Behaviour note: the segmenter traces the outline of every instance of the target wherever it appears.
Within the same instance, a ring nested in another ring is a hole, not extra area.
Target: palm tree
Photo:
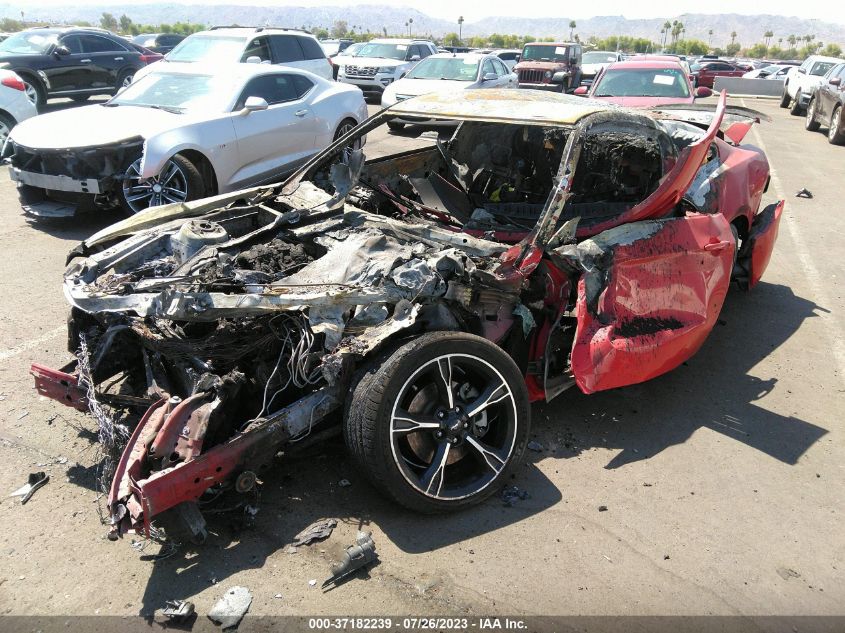
[[[771,30],[767,30],[764,34],[765,42],[767,50],[768,50],[770,41],[774,34]]]
[[[660,32],[662,36],[661,41],[662,42],[661,49],[665,49],[665,42],[667,30],[663,27]]]
[[[464,18],[461,14],[458,19],[459,33],[459,40],[462,45],[462,25],[464,22]]]
[[[794,48],[798,39],[794,34],[790,34],[787,38],[787,42],[788,42],[791,48]]]
[[[708,32],[708,47],[712,47],[712,37],[714,32],[713,29],[709,29]]]
[[[569,23],[570,33],[570,37],[569,35],[570,42],[573,38],[573,32],[577,25],[575,21],[571,20]]]
[[[730,35],[731,35],[731,45],[733,45],[737,36],[737,35],[736,31],[732,31]]]

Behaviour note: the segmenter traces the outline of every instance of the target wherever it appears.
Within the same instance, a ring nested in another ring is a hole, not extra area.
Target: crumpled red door
[[[735,242],[728,221],[720,214],[692,214],[682,218],[637,222],[610,229],[579,245],[579,250],[590,254],[581,258],[591,270],[583,275],[579,282],[576,312],[577,326],[570,364],[578,386],[587,393],[638,383],[669,371],[693,355],[699,348],[715,324],[729,287],[734,258]]]

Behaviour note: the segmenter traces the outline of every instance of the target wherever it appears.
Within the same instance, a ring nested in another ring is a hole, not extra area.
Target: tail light
[[[21,91],[25,91],[26,87],[22,80],[16,76],[10,76],[3,78],[0,82],[3,85],[10,88]]]
[[[145,64],[149,64],[159,60],[163,58],[163,56],[155,53],[149,54],[142,54],[140,57],[140,61]]]

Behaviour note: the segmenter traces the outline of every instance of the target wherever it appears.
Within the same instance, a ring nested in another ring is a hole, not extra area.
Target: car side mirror
[[[805,74],[807,73],[806,69],[802,68],[798,68],[798,73]]]
[[[250,56],[246,58],[245,63],[254,64],[260,64],[262,60],[259,56]]]
[[[488,72],[483,75],[482,80],[482,81],[486,82],[487,81],[493,81],[499,78],[497,74],[492,72]]]
[[[701,86],[695,89],[695,98],[704,98],[712,96],[713,92],[709,87]]]
[[[585,86],[580,86],[575,89],[573,94],[579,96],[586,96],[588,93],[588,88]]]
[[[71,54],[71,52],[67,46],[60,45],[55,48],[54,53],[58,56],[66,56]]]
[[[840,86],[841,84],[841,78],[839,77],[834,77],[829,80],[829,84],[833,86]]]
[[[269,105],[267,101],[263,98],[255,96],[251,96],[246,99],[242,113],[247,114],[251,112],[262,111],[268,109]]]
[[[420,61],[421,57],[418,55],[413,55],[410,59],[409,61],[416,62],[416,61]]]
[[[520,54],[516,54],[514,60],[515,62],[519,62],[521,57],[521,55]]]

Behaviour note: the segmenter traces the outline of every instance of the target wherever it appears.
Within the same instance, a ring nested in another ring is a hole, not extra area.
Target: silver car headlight
[[[378,67],[377,70],[378,73],[388,73],[393,74],[395,71],[395,67]]]

